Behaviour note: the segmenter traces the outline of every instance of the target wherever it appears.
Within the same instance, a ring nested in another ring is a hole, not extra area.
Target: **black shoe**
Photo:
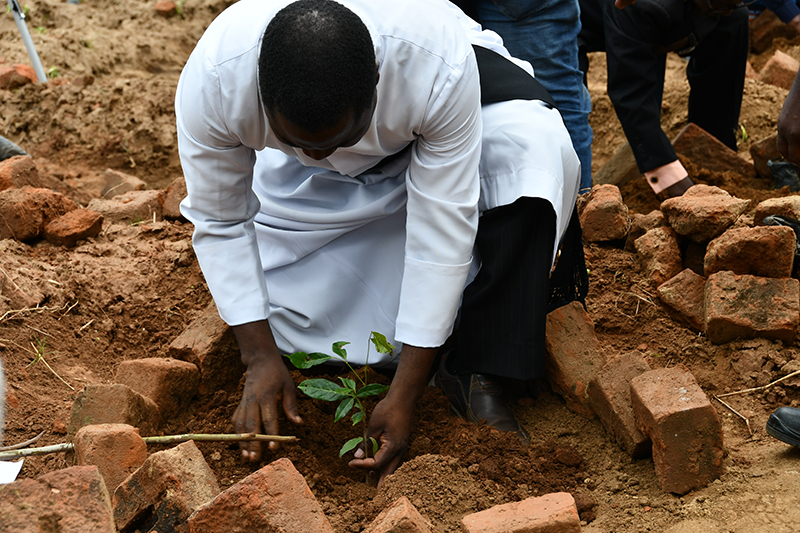
[[[789,407],[781,407],[771,414],[766,425],[766,429],[769,434],[779,440],[794,446],[800,446],[800,409]]]
[[[479,424],[482,420],[488,425],[502,431],[515,432],[525,446],[530,442],[530,437],[516,419],[506,399],[498,382],[490,376],[483,374],[473,374],[455,375],[448,372],[446,366],[446,357],[442,357],[435,378],[436,385],[444,391],[448,398],[453,412],[458,416],[470,422]]]

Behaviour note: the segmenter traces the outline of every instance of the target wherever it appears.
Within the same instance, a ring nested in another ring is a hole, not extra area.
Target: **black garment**
[[[635,157],[639,170],[643,173],[676,160],[677,156],[669,140],[661,129],[661,108],[667,52],[674,51],[689,57],[687,76],[691,88],[687,120],[696,124],[735,150],[749,44],[748,10],[742,6],[726,17],[701,15],[693,0],[641,0],[623,9],[616,8],[613,0],[580,0],[582,29],[579,38],[581,68],[585,73],[588,68],[587,52],[606,51],[608,67],[608,93]]]
[[[584,302],[588,286],[579,219],[575,208],[561,243],[562,253],[551,277],[551,255],[555,244],[556,216],[553,207],[547,200],[536,198],[521,198],[512,204],[498,207],[480,216],[476,241],[477,255],[482,265],[475,279],[464,291],[455,334],[455,351],[448,361],[449,368],[456,373],[480,373],[526,380],[544,376],[546,314],[554,308],[576,300]],[[530,75],[497,53],[474,46],[480,75],[482,104],[515,99],[538,99],[555,108],[555,103],[543,87]]]

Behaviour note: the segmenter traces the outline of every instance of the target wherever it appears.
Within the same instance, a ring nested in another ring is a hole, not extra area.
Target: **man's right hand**
[[[242,355],[242,361],[247,367],[244,390],[241,401],[233,416],[234,429],[238,433],[263,433],[270,435],[278,435],[278,406],[280,402],[287,417],[292,423],[301,424],[302,420],[297,411],[296,392],[294,383],[276,345],[268,322],[265,320],[232,327]],[[261,457],[261,442],[241,442],[242,457],[250,461],[258,461]],[[271,442],[269,448],[275,450],[280,445],[276,442]]]

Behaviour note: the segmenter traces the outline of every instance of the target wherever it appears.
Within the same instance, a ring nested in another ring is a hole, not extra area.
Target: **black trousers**
[[[449,369],[458,373],[473,372],[525,380],[544,377],[545,343],[545,327],[551,291],[549,285],[552,253],[556,231],[556,215],[549,201],[536,198],[521,198],[512,204],[496,208],[483,214],[480,219],[476,243],[481,262],[481,268],[475,280],[465,289],[455,336],[455,351],[448,362]]]

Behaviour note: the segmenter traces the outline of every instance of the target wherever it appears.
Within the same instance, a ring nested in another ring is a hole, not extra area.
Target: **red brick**
[[[772,215],[777,215],[796,219],[800,219],[800,196],[796,195],[791,195],[783,197],[767,199],[759,203],[756,207],[754,215],[754,222],[758,225],[762,225],[765,217]]]
[[[614,441],[633,458],[641,458],[649,456],[651,452],[651,441],[638,430],[635,423],[630,394],[630,379],[650,370],[650,366],[638,352],[631,352],[611,358],[590,383],[588,393],[594,409],[610,437]]]
[[[721,271],[728,270],[740,275],[745,274],[767,277],[778,278],[791,276],[796,246],[796,236],[791,228],[783,226],[752,227],[731,228],[709,243],[704,262],[704,271],[706,276]]]
[[[627,234],[630,226],[630,220],[628,216],[628,208],[623,202],[621,194],[617,186],[608,184],[593,187],[580,215],[580,221],[583,232],[583,238],[588,242],[597,242],[617,240],[624,238]]]
[[[186,330],[172,342],[168,349],[168,356],[194,363],[200,369],[201,379],[199,390],[200,394],[212,393],[222,389],[231,389],[237,387],[245,369],[231,328],[221,319],[213,301],[199,317],[192,321]]]
[[[605,353],[595,335],[593,322],[583,307],[579,302],[573,302],[549,313],[547,317],[546,334],[546,346],[548,354],[546,361],[547,376],[553,389],[563,396],[569,409],[588,418],[594,418],[594,413],[587,392],[588,385],[606,361]]]
[[[151,454],[144,463],[115,490],[112,501],[116,523],[119,531],[131,531],[135,524],[145,521],[150,525],[148,531],[173,531],[177,525],[185,522],[194,511],[217,496],[220,492],[217,480],[194,442],[189,441],[169,449]],[[223,527],[216,531],[231,531]]]
[[[76,465],[94,465],[98,467],[108,490],[111,494],[129,475],[141,466],[147,457],[147,446],[136,428],[125,424],[102,424],[85,426],[78,431],[74,438],[74,447]]]
[[[406,496],[402,496],[378,515],[362,533],[432,533],[433,529],[431,525],[418,511],[411,503]]]
[[[601,167],[592,177],[595,184],[609,184],[621,186],[631,181],[641,179],[643,175],[639,172],[631,147],[626,141],[613,155],[608,162]]]
[[[690,160],[695,166],[715,172],[733,172],[745,178],[755,178],[756,172],[753,164],[739,157],[737,152],[728,147],[713,136],[695,124],[689,123],[681,130],[672,142],[676,153]]]
[[[720,188],[701,184],[693,186],[682,196],[665,200],[660,207],[670,225],[679,235],[686,236],[698,243],[709,241],[723,232],[734,223],[743,212],[748,208],[750,201],[736,198]]]
[[[779,279],[758,277],[749,275],[736,275],[727,270],[710,275],[706,284],[705,299],[705,316],[706,332],[710,341],[715,344],[721,344],[740,338],[746,339],[759,337],[791,343],[795,339],[800,319],[800,281],[792,278]]]
[[[40,236],[48,222],[79,207],[71,200],[50,190],[42,188],[22,187],[24,188],[12,188],[0,191],[0,240],[9,238],[13,238],[21,241],[29,240]]]
[[[781,155],[777,147],[777,134],[774,134],[764,139],[753,143],[750,147],[749,152],[753,160],[754,166],[759,177],[772,181],[773,178],[771,170],[767,163],[769,160],[781,158]]]
[[[694,329],[701,332],[705,332],[705,325],[704,302],[706,278],[687,268],[658,287],[658,296],[661,301],[679,313],[682,318]]]
[[[75,398],[71,411],[68,431],[69,435],[74,435],[80,428],[88,425],[107,424],[127,424],[138,428],[142,436],[151,436],[156,434],[160,420],[160,414],[157,405],[151,400],[132,390],[128,386],[120,384],[88,384]]]
[[[153,400],[159,408],[163,419],[171,418],[183,410],[197,393],[200,377],[200,373],[196,365],[188,362],[170,358],[147,358],[122,362],[116,371],[115,382],[127,385],[133,390]]]
[[[635,213],[631,215],[631,226],[626,240],[625,249],[631,252],[635,252],[635,240],[644,235],[648,230],[667,226],[666,218],[660,210],[655,210],[646,215]]]
[[[130,191],[137,191],[145,189],[147,183],[135,176],[111,169],[106,169],[103,176],[103,188],[101,192],[100,197],[104,199],[109,199],[123,194]]]
[[[0,65],[0,89],[13,90],[28,84],[38,82],[38,78],[31,66],[20,64],[16,64],[11,66]]]
[[[27,186],[38,188],[44,188],[44,183],[40,177],[31,157],[19,155],[0,161],[0,190],[4,190],[10,188],[20,188]]]
[[[154,5],[153,8],[156,14],[165,18],[169,18],[177,14],[178,10],[177,5],[173,2],[169,0],[161,0]]]
[[[777,49],[773,55],[767,62],[762,69],[758,78],[762,82],[789,90],[800,67],[800,63],[792,57]]]
[[[46,240],[54,245],[71,247],[76,245],[79,241],[96,236],[101,232],[103,221],[103,215],[85,208],[80,208],[69,212],[51,221],[44,227],[43,235]]]
[[[724,473],[723,458],[723,437],[719,418],[716,411],[688,369],[680,364],[674,367],[658,369],[643,373],[631,380],[631,399],[637,426],[643,434],[648,435],[653,443],[653,459],[656,473],[664,491],[681,494],[703,487]]]
[[[284,533],[333,532],[333,529],[301,474],[297,471],[289,459],[284,458],[273,462],[250,475],[198,509],[189,519],[190,533],[239,533],[261,531],[280,531]]]
[[[108,492],[99,471],[96,466],[77,466],[51,472],[36,479],[24,479],[0,486],[0,530],[11,533],[41,533],[47,531],[70,533],[116,533]]]
[[[129,224],[134,224],[152,222],[154,218],[158,221],[162,220],[163,192],[158,190],[142,190],[140,191],[129,191],[121,195],[108,199],[95,198],[90,201],[87,207],[102,214],[110,222]]]
[[[467,533],[580,533],[581,529],[580,521],[574,498],[568,493],[550,493],[543,496],[530,498],[517,502],[499,505],[483,511],[465,516],[462,520],[462,529]]]
[[[167,219],[183,219],[182,215],[180,211],[180,204],[187,195],[187,191],[185,178],[182,176],[175,179],[168,187],[165,192],[165,198],[163,210],[163,216]]]
[[[750,79],[758,79],[758,72],[756,72],[750,61],[747,61],[746,66],[745,74],[745,78]]]
[[[670,227],[659,227],[648,231],[634,242],[638,257],[639,263],[646,278],[650,280],[654,287],[659,286],[675,276],[683,269],[683,264],[677,234]]]
[[[760,13],[756,19],[750,22],[750,49],[753,54],[761,54],[769,49],[776,38],[782,37],[790,41],[797,36],[794,30],[788,25],[782,22],[774,13],[767,9]]]

